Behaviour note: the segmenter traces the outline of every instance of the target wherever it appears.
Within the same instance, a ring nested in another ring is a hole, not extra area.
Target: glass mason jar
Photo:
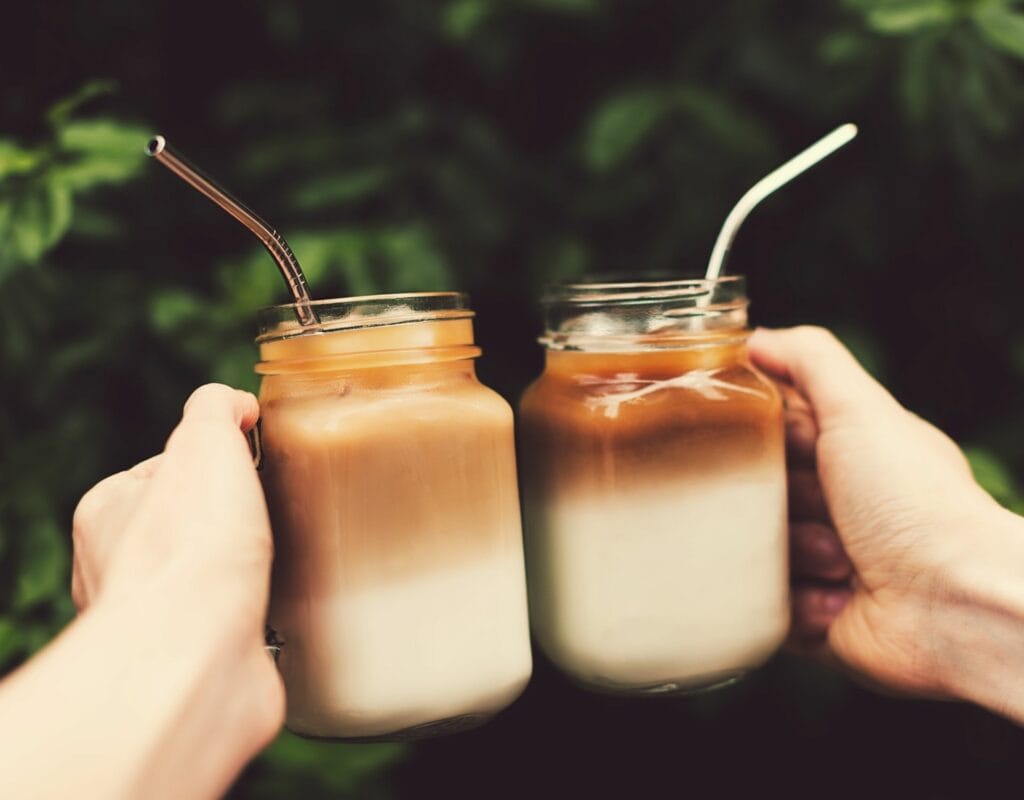
[[[297,734],[334,739],[413,738],[472,727],[515,700],[532,673],[511,407],[476,379],[472,313],[463,294],[433,293],[373,296],[316,302],[320,325],[301,329],[292,305],[260,311],[261,476],[273,525],[275,548],[268,630],[287,692],[287,727]]]
[[[562,285],[544,297],[546,367],[521,398],[520,425],[528,581],[533,630],[543,651],[574,680],[592,689],[625,693],[687,692],[729,683],[766,660],[784,639],[789,623],[785,464],[781,397],[773,385],[750,366],[746,351],[747,301],[742,277],[720,279]]]

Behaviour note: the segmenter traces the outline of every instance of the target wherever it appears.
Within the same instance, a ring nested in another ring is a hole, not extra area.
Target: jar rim
[[[743,275],[730,275],[714,279],[682,278],[661,273],[622,280],[596,279],[592,281],[568,282],[549,287],[542,299],[545,331],[539,342],[549,350],[629,351],[704,346],[713,341],[719,343],[725,338],[745,336],[748,303]]]
[[[317,312],[319,323],[305,326],[300,323],[296,302],[266,307],[257,310],[258,333],[256,343],[344,330],[353,330],[438,320],[465,319],[474,317],[466,292],[443,291],[361,295],[313,300],[309,303]]]
[[[547,286],[541,298],[543,307],[559,304],[574,306],[658,303],[689,300],[698,303],[705,297],[712,302],[722,302],[721,294],[729,295],[728,300],[740,300],[745,294],[745,277],[741,275],[729,275],[711,279],[701,278],[653,277],[649,280],[601,278],[590,281],[570,281]]]

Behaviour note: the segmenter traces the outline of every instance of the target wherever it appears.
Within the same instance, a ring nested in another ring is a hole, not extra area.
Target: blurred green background
[[[1024,328],[1021,323],[1024,159],[1024,8],[1006,0],[725,0],[715,3],[591,0],[465,0],[353,3],[264,0],[232,7],[153,0],[147,3],[53,2],[6,11],[0,79],[0,675],[41,647],[73,614],[68,592],[70,516],[78,497],[97,479],[158,451],[191,388],[210,379],[254,389],[254,311],[287,298],[273,263],[246,232],[141,154],[149,133],[160,131],[278,226],[288,237],[317,295],[460,288],[471,292],[477,309],[482,378],[513,400],[540,367],[535,295],[545,282],[596,271],[667,270],[698,275],[728,208],[755,179],[841,122],[856,121],[863,132],[856,142],[766,203],[744,226],[728,268],[749,276],[756,323],[818,322],[832,327],[903,402],[951,432],[968,451],[980,480],[1003,503],[1023,512]],[[481,731],[413,746],[332,746],[282,736],[239,780],[236,797],[649,796],[783,790],[793,796],[1002,796],[1024,757],[1024,734],[977,709],[879,697],[810,665],[782,657],[740,687],[703,698],[640,704],[585,695],[567,685],[538,657],[537,676],[521,702]]]

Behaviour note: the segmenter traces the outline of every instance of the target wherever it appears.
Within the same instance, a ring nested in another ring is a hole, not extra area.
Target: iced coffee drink
[[[300,329],[285,306],[263,314],[260,340],[262,478],[272,519],[275,547],[269,626],[287,693],[287,726],[297,734],[338,739],[410,738],[474,726],[515,700],[531,673],[524,569],[510,407],[475,377],[471,314],[460,294],[369,297],[316,303],[320,324],[316,330]]]
[[[546,299],[546,368],[522,398],[520,428],[529,590],[533,629],[544,652],[576,681],[599,690],[625,693],[688,691],[726,683],[764,662],[782,642],[788,627],[786,497],[781,400],[775,388],[751,367],[746,354],[746,301],[741,278],[629,284],[589,284],[561,287]]]

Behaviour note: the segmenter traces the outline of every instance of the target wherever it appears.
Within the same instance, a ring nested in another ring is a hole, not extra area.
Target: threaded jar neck
[[[748,301],[743,276],[729,276],[713,280],[696,279],[611,282],[566,283],[551,287],[542,298],[546,331],[539,341],[550,350],[609,351],[632,351],[712,346],[719,347],[734,339],[740,343],[746,335]]]

